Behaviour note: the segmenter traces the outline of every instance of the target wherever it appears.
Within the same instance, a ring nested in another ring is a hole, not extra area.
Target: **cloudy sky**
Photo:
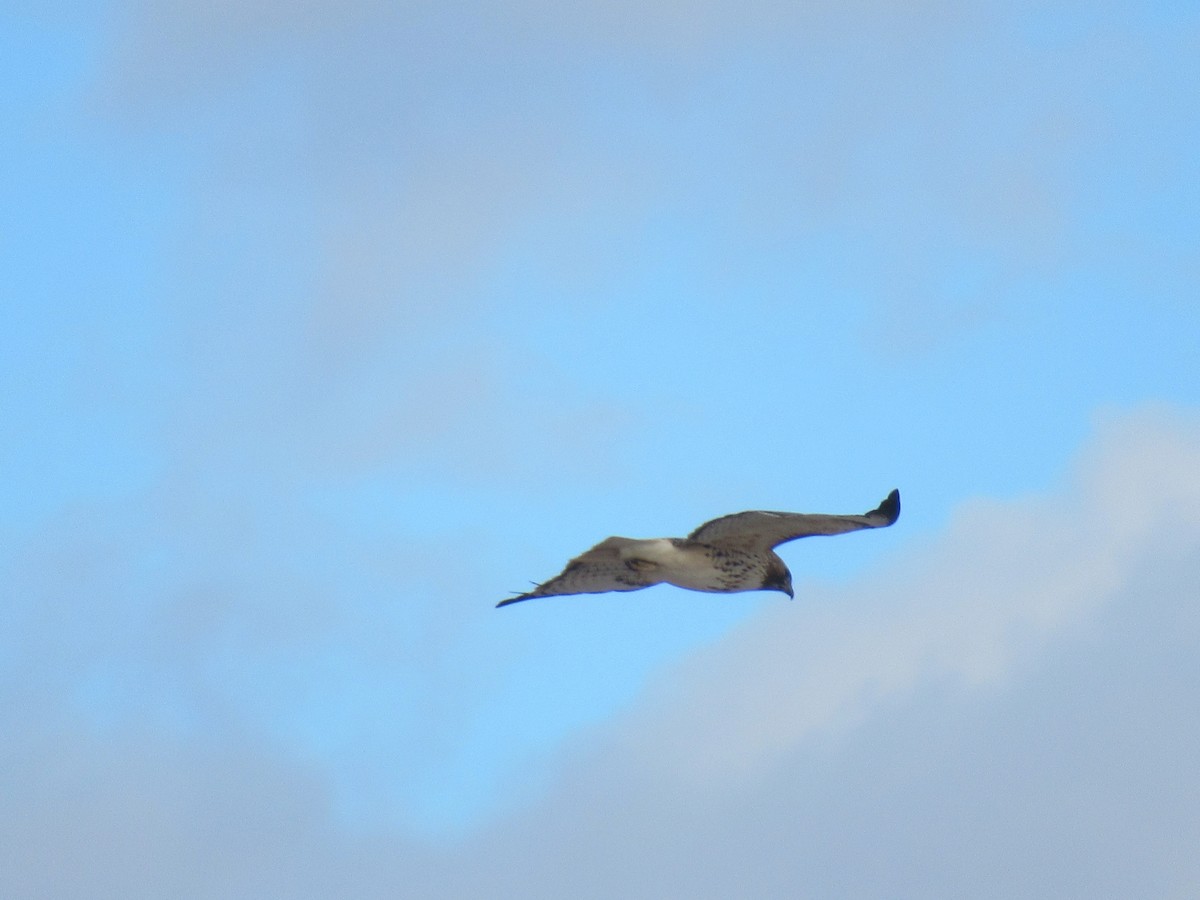
[[[590,0],[9,2],[0,7],[0,896],[61,898],[592,897],[1195,897],[1200,892],[1200,140],[1200,14],[1193,3]],[[606,535],[675,536],[716,515],[749,508],[861,513],[896,486],[906,505],[896,528],[786,546],[798,594],[700,595],[666,587],[493,607]]]

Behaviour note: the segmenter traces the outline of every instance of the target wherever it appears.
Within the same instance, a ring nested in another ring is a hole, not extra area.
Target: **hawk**
[[[685,538],[635,539],[612,536],[570,561],[560,574],[536,586],[530,591],[498,602],[497,608],[536,597],[635,590],[662,583],[699,591],[723,593],[773,589],[794,597],[790,571],[773,549],[783,543],[807,536],[840,534],[861,529],[891,526],[900,515],[899,490],[893,490],[878,507],[862,515],[805,514],[767,511],[747,511],[716,518],[699,526]]]

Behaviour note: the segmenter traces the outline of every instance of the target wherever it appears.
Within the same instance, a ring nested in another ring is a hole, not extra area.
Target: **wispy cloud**
[[[1133,196],[1120,186],[1157,178],[1156,192],[1187,181],[1188,161],[1154,149],[1195,115],[1195,103],[1176,88],[1193,72],[1194,22],[1168,37],[1119,4],[1087,17],[1017,16],[1007,7],[955,3],[903,4],[586,4],[330,4],[316,0],[303,4],[132,4],[100,84],[118,114],[168,132],[181,127],[194,147],[207,148],[206,193],[249,191],[287,216],[298,199],[321,224],[302,251],[316,269],[312,315],[324,353],[336,360],[382,334],[405,334],[434,322],[451,331],[512,303],[497,296],[505,259],[537,228],[560,239],[539,245],[537,269],[569,274],[575,261],[598,256],[611,277],[648,221],[703,220],[723,236],[705,255],[709,279],[744,301],[762,260],[806,259],[787,283],[766,290],[789,298],[808,289],[848,301],[866,295],[875,311],[863,328],[864,350],[910,361],[988,329],[1022,331],[1032,312],[1084,265],[1139,272],[1178,287],[1195,262],[1176,241],[1148,245],[1103,212],[1118,196],[1161,221],[1150,191]],[[597,268],[584,268],[563,292],[581,303]],[[834,236],[841,256],[824,253],[821,237]]]

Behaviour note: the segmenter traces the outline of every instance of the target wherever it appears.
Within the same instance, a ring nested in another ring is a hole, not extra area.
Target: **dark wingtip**
[[[496,604],[496,608],[498,608],[538,596],[544,596],[537,591],[543,586],[540,583],[531,581],[530,584],[533,585],[533,590],[526,592],[514,592],[515,596],[502,600]]]
[[[899,490],[894,488],[888,495],[878,508],[872,512],[881,514],[886,518],[886,527],[894,524],[899,517],[901,509]]]

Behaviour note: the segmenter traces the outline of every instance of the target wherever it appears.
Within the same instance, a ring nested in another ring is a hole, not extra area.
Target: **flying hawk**
[[[569,562],[563,572],[528,592],[500,601],[497,608],[535,597],[636,590],[664,582],[692,590],[723,593],[757,590],[777,590],[794,597],[790,571],[772,548],[791,540],[816,535],[834,535],[862,529],[890,526],[900,517],[899,491],[893,490],[878,507],[862,515],[803,514],[765,511],[748,511],[716,518],[698,527],[685,538],[638,539],[610,537]]]

